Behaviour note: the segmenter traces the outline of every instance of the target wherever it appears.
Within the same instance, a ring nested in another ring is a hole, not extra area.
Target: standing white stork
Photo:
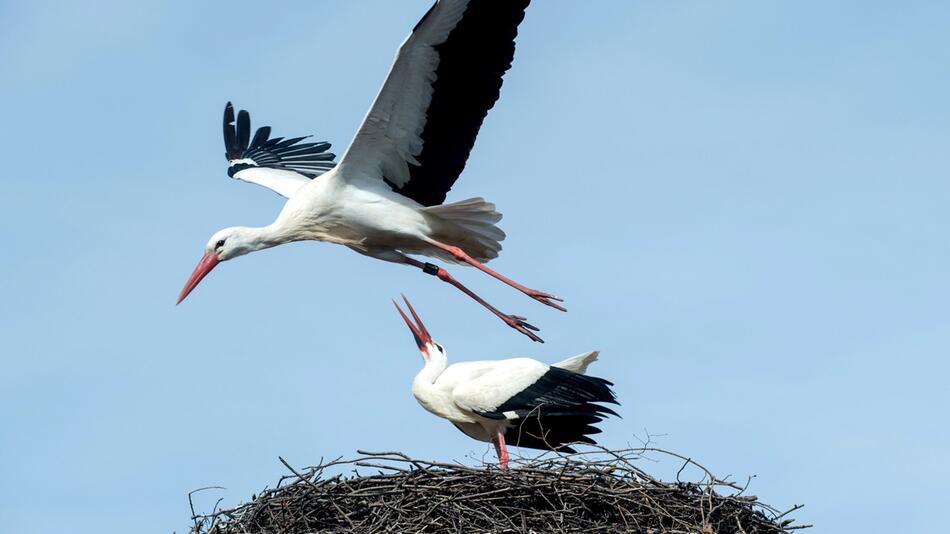
[[[494,225],[502,218],[493,204],[479,197],[443,205],[445,197],[464,167],[484,117],[498,98],[504,73],[510,68],[515,48],[514,40],[529,0],[437,0],[400,47],[387,78],[346,153],[335,166],[329,143],[299,143],[305,138],[270,138],[270,127],[261,127],[251,139],[250,115],[242,109],[236,119],[230,102],[224,112],[224,133],[230,177],[264,186],[289,199],[274,223],[261,228],[233,227],[220,230],[209,239],[203,256],[178,297],[179,304],[219,262],[292,241],[315,240],[341,244],[370,257],[417,267],[466,293],[512,327],[536,341],[542,341],[523,317],[502,313],[454,279],[444,268],[408,257],[411,253],[471,265],[549,306],[565,312],[559,297],[521,285],[482,264],[498,256],[505,233]]]
[[[449,365],[445,348],[433,339],[405,296],[404,301],[415,322],[411,321],[395,302],[396,308],[412,332],[425,363],[423,369],[415,376],[412,386],[413,395],[426,410],[451,422],[464,433],[477,440],[494,443],[501,469],[508,469],[507,444],[535,449],[574,452],[569,443],[596,443],[588,435],[601,433],[594,425],[608,415],[618,415],[612,410],[597,403],[619,404],[610,388],[613,384],[605,379],[583,375],[589,365],[598,358],[598,351],[586,352],[550,366],[530,358],[462,362]]]

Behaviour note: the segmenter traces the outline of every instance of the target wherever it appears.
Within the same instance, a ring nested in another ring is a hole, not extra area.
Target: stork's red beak
[[[403,299],[410,313],[415,321],[410,320],[395,301],[393,302],[397,310],[411,331],[420,350],[425,353],[428,353],[427,344],[432,342],[432,338],[426,328],[406,297],[403,294]]]
[[[212,252],[207,252],[202,258],[187,281],[178,298],[176,304],[180,304],[200,282],[219,262],[218,255]]]

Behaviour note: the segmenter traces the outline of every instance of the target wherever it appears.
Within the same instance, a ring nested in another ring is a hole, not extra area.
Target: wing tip
[[[226,150],[225,155],[228,162],[248,157],[258,162],[253,166],[281,168],[297,172],[309,178],[313,178],[331,169],[336,165],[333,161],[336,156],[328,151],[332,146],[329,142],[323,141],[301,145],[297,143],[314,136],[310,135],[295,138],[271,137],[271,126],[260,126],[251,137],[251,125],[249,111],[239,110],[235,119],[235,111],[232,102],[228,101],[225,107],[223,119],[224,141]],[[267,157],[258,159],[261,151],[272,157],[270,162]],[[232,167],[228,170],[231,177],[239,170]]]
[[[225,107],[223,117],[223,130],[224,142],[226,150],[225,155],[227,160],[235,159],[234,156],[237,143],[237,133],[234,124],[234,112],[232,103],[228,101]]]

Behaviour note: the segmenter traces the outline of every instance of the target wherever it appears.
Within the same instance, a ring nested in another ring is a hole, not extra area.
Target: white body
[[[288,232],[298,239],[308,239],[332,242],[366,250],[400,241],[417,242],[424,241],[437,224],[425,217],[419,204],[394,192],[381,181],[377,184],[363,182],[362,186],[357,186],[345,177],[345,167],[337,167],[301,187],[288,201],[272,226],[279,232]]]
[[[311,180],[293,171],[259,167],[242,170],[233,174],[235,178],[266,187],[290,199],[272,224],[262,228],[229,228],[216,233],[208,243],[208,252],[220,253],[221,261],[290,241],[317,240],[341,244],[367,255],[388,261],[403,262],[402,253],[419,254],[457,263],[457,259],[443,249],[430,245],[432,240],[460,248],[476,260],[485,262],[498,256],[505,233],[493,225],[502,218],[493,205],[478,197],[450,204],[426,207],[396,192],[382,179],[385,175],[397,188],[409,182],[409,163],[414,164],[423,147],[420,135],[426,125],[428,108],[433,92],[432,84],[440,59],[436,49],[461,20],[470,0],[440,0],[401,45],[387,78],[338,166]],[[226,245],[219,251],[215,245],[223,240]],[[251,161],[236,159],[230,165]]]
[[[557,296],[524,286],[482,265],[498,256],[505,233],[495,225],[503,218],[492,204],[479,197],[445,204],[446,196],[462,172],[485,116],[498,98],[503,76],[514,56],[514,40],[528,0],[437,0],[400,47],[388,76],[343,157],[335,164],[327,142],[301,143],[305,138],[272,137],[270,126],[259,127],[252,137],[249,112],[242,110],[236,114],[230,101],[225,108],[223,129],[229,176],[265,187],[289,199],[273,223],[263,227],[229,227],[215,233],[207,242],[204,255],[178,296],[179,304],[216,265],[249,253],[293,241],[312,240],[341,244],[370,257],[417,268],[459,289],[509,325],[538,343],[542,341],[524,317],[504,314],[453,278],[443,267],[410,257],[418,254],[451,263],[471,265],[544,304],[566,312]]]
[[[422,407],[431,413],[452,422],[467,435],[477,440],[489,442],[499,433],[503,433],[512,426],[508,419],[516,419],[515,413],[506,414],[506,420],[489,419],[476,413],[493,410],[535,382],[553,366],[528,358],[519,358],[463,362],[448,365],[444,350],[432,346],[425,366],[414,378],[412,386],[413,394]],[[590,351],[552,365],[566,370],[584,374],[591,363],[597,359],[599,351]]]
[[[456,263],[455,257],[430,244],[432,240],[458,246],[480,261],[487,261],[497,256],[504,233],[494,225],[501,217],[492,204],[478,198],[430,207],[423,207],[414,201],[395,192],[382,181],[354,180],[346,177],[347,166],[342,165],[301,186],[287,202],[277,218],[272,224],[262,228],[243,228],[241,234],[249,234],[264,248],[291,241],[316,240],[344,245],[364,254],[388,261],[401,261],[400,253],[425,255]],[[208,242],[212,247],[222,236],[216,235]],[[223,260],[231,257],[225,247]]]

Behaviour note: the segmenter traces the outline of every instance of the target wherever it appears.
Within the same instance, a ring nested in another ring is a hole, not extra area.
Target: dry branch
[[[355,459],[339,459],[297,470],[281,459],[292,474],[281,478],[275,488],[267,489],[247,503],[202,515],[193,512],[193,534],[284,534],[402,532],[579,532],[591,533],[636,532],[649,533],[786,533],[809,526],[792,526],[788,514],[801,506],[782,512],[744,494],[745,488],[717,477],[690,459],[654,447],[615,451],[605,450],[516,461],[509,472],[419,460],[397,452],[363,452]],[[663,482],[633,465],[647,454],[671,456],[704,473],[697,482]],[[328,470],[353,469],[352,476],[325,476]],[[362,476],[354,472],[360,468],[374,473]]]

